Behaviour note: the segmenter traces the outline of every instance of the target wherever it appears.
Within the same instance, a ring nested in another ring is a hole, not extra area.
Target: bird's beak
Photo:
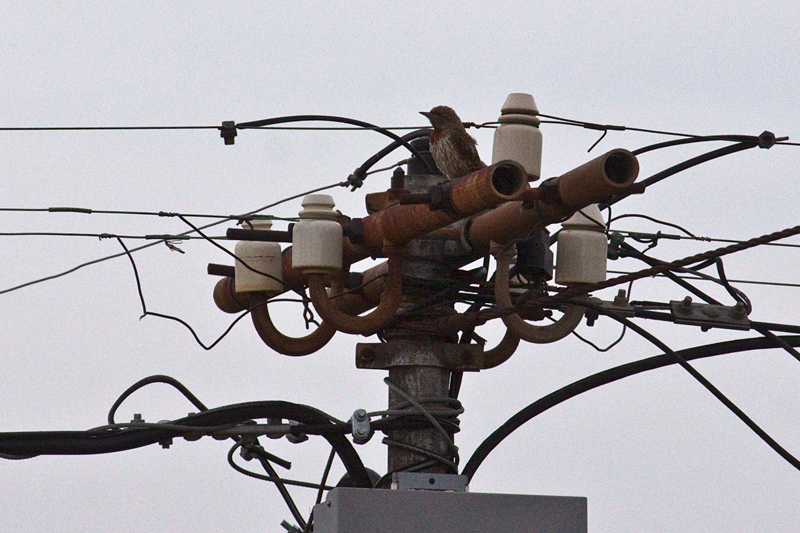
[[[421,111],[423,112],[418,112],[422,115],[429,119],[430,119],[431,112]]]

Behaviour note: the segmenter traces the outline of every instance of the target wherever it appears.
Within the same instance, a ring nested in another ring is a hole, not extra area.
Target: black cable
[[[242,444],[241,442],[237,442],[228,452],[228,464],[238,472],[252,478],[271,482],[275,482],[276,478],[250,471],[235,463],[233,459],[236,450],[240,448]],[[304,488],[315,489],[321,488],[319,484],[280,477],[279,478],[284,484],[296,486]],[[328,490],[334,488],[325,486],[324,488]]]
[[[668,177],[702,163],[707,162],[720,157],[759,146],[757,142],[743,142],[717,149],[682,162],[657,173],[638,183],[643,186],[648,187]],[[602,210],[608,207],[627,197],[628,193],[613,195],[613,197],[598,204],[600,209]]]
[[[481,443],[461,471],[471,479],[479,467],[492,451],[507,437],[517,429],[540,414],[557,405],[591,390],[640,373],[676,364],[676,360],[673,354],[663,354],[618,366],[592,375],[572,383],[543,397],[519,411],[510,418]],[[728,341],[700,346],[674,352],[687,361],[728,354],[754,350],[772,349],[777,347],[767,339],[760,337]],[[800,346],[800,335],[778,337],[791,346]]]
[[[794,467],[800,470],[800,461],[787,451],[749,417],[714,385],[692,366],[678,353],[670,349],[666,344],[643,328],[622,316],[590,301],[575,299],[571,303],[583,306],[605,315],[628,327],[669,355],[693,377],[744,423],[777,453]]]
[[[297,522],[301,529],[305,529],[307,524],[295,503],[285,484],[267,458],[260,454],[258,449],[260,446],[251,446],[250,450],[254,454],[270,477],[275,478],[273,482],[281,495],[294,518]]]
[[[274,301],[279,301],[274,299],[266,301],[260,302],[247,309],[233,320],[225,330],[211,344],[207,345],[202,341],[197,333],[192,326],[182,319],[178,317],[157,312],[148,311],[146,305],[140,280],[137,267],[132,255],[122,240],[118,237],[117,239],[127,255],[131,263],[133,270],[138,294],[142,308],[142,313],[140,319],[146,316],[151,316],[174,321],[179,323],[189,330],[195,340],[204,350],[209,351],[225,338],[239,321],[249,314],[255,309],[268,303]]]
[[[236,124],[236,129],[253,129],[278,124],[294,122],[317,121],[334,122],[343,123],[370,129],[389,137],[403,145],[405,147],[425,164],[431,174],[435,174],[434,170],[415,148],[406,140],[386,129],[369,123],[354,119],[344,117],[323,115],[296,115],[292,116],[276,117],[267,119]]]
[[[138,381],[127,389],[119,396],[110,409],[107,416],[108,424],[115,424],[114,416],[117,410],[124,401],[132,394],[138,390],[152,383],[163,383],[173,387],[183,394],[185,398],[201,411],[205,411],[209,409],[183,384],[174,378],[164,375],[152,375]]]
[[[365,161],[354,173],[357,176],[366,176],[369,170],[379,161],[399,147],[404,145],[402,141],[395,140]],[[402,136],[400,139],[405,142],[409,142],[417,138],[428,136],[432,130],[429,128],[422,128],[424,129],[419,129]],[[431,170],[429,165],[427,169]]]
[[[729,142],[759,142],[758,136],[738,135],[713,135],[711,136],[695,136],[687,138],[673,140],[650,145],[631,151],[636,156],[651,151],[669,147],[700,142],[726,141]]]
[[[241,215],[234,216],[204,225],[199,227],[199,229],[206,229],[221,224],[230,220],[238,220],[246,218],[281,204],[306,195],[341,186],[346,186],[348,182],[341,182],[316,188],[299,194],[288,197]],[[72,273],[82,268],[95,264],[126,255],[126,251],[106,256],[80,264],[72,268],[53,275],[47,276],[5,289],[0,290],[0,295],[8,293],[33,285],[61,277]],[[161,244],[160,242],[152,242],[138,247],[132,248],[128,254]],[[180,235],[189,235],[193,231],[188,231]]]
[[[352,445],[345,437],[348,425],[315,408],[283,401],[256,401],[209,409],[171,422],[176,425],[203,428],[242,423],[255,419],[281,418],[299,422],[301,426],[294,426],[293,431],[313,434],[305,429],[310,426],[334,448],[356,487],[370,488],[372,484],[361,460]],[[90,431],[60,431],[0,433],[0,454],[16,456],[57,455],[87,455],[117,452],[141,447],[165,441],[186,434],[185,430],[155,428],[144,428],[102,432]]]

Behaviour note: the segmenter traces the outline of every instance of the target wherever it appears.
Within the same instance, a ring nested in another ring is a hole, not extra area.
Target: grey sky
[[[456,109],[464,121],[494,121],[508,92],[532,92],[542,113],[596,122],[701,134],[758,134],[766,129],[800,142],[797,53],[800,9],[795,2],[558,2],[442,2],[436,3],[354,2],[344,6],[320,2],[125,2],[5,2],[0,40],[4,68],[0,88],[0,126],[215,125],[292,114],[343,115],[386,126],[423,126],[419,111],[444,103]],[[535,419],[504,442],[483,465],[470,485],[473,491],[587,496],[591,531],[798,531],[800,476],[680,368],[669,368],[634,377],[583,395]],[[181,325],[142,314],[129,261],[122,258],[80,270],[72,275],[0,296],[3,368],[0,392],[0,431],[84,429],[100,425],[116,396],[143,376],[166,373],[182,381],[210,407],[265,398],[305,403],[347,419],[356,408],[381,409],[387,400],[381,373],[354,369],[355,337],[339,334],[322,352],[292,360],[266,349],[246,318],[212,352],[203,351]],[[227,147],[215,130],[151,132],[0,132],[1,207],[71,206],[104,209],[230,214],[245,212],[308,189],[342,180],[387,141],[371,132],[244,131]],[[228,444],[207,439],[104,456],[42,457],[20,462],[2,461],[1,531],[96,531],[277,531],[290,514],[272,485],[236,474],[225,462]],[[614,214],[641,213],[680,224],[697,235],[742,240],[797,225],[797,147],[741,152],[682,173],[614,207]],[[491,431],[529,402],[588,374],[659,352],[629,331],[621,345],[602,355],[573,337],[549,346],[523,345],[508,364],[465,378],[461,397],[466,409],[457,439],[463,462]],[[787,449],[800,456],[798,423],[800,364],[783,351],[771,350],[717,357],[695,365]],[[185,318],[208,343],[234,318],[215,309],[206,263],[231,263],[220,251],[201,241],[186,241],[178,254],[161,245],[135,255],[149,309]],[[115,240],[0,236],[0,290],[121,250]],[[177,233],[188,229],[175,219],[72,214],[0,213],[2,231],[65,231],[131,234]],[[543,177],[556,176],[613,147],[637,148],[665,137],[611,131],[591,154],[586,153],[599,132],[544,124]],[[763,247],[726,259],[728,278],[800,283],[796,248]],[[800,289],[739,285],[753,301],[755,320],[798,324]],[[149,421],[181,417],[193,408],[168,387],[155,385],[134,395],[118,412],[122,421],[139,412]],[[269,440],[269,450],[294,462],[289,477],[318,480],[329,451],[321,439],[299,445]],[[753,336],[639,321],[673,348]],[[642,178],[717,145],[696,145],[641,155]],[[352,216],[364,215],[363,194],[388,187],[387,173],[373,175],[357,193],[334,189],[337,208]],[[632,287],[635,300],[681,300],[686,291],[661,280],[643,280]],[[652,254],[668,260],[722,245],[672,240],[661,242]],[[605,318],[578,331],[601,345],[615,340],[620,327]],[[369,468],[385,471],[385,449],[377,438],[358,450]],[[298,333],[303,329],[298,307],[284,305],[280,327]],[[484,160],[491,158],[492,130],[472,130]],[[617,229],[678,232],[642,221],[622,220]],[[296,488],[300,510],[309,511],[315,493]],[[498,324],[480,330],[493,344],[503,334]],[[299,199],[269,212],[294,217]],[[612,270],[638,269],[637,263],[616,262]],[[712,295],[729,302],[725,291],[703,285]]]

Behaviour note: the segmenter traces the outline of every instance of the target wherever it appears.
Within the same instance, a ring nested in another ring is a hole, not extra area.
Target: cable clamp
[[[364,180],[366,177],[366,173],[360,169],[358,169],[349,175],[345,183],[345,186],[351,187],[351,192],[363,186]]]
[[[220,130],[220,137],[224,139],[224,145],[234,145],[237,132],[236,125],[234,121],[223,121]]]
[[[353,414],[350,420],[351,426],[351,430],[353,438],[353,442],[357,444],[366,444],[371,438],[373,434],[370,425],[370,419],[366,410],[364,409],[358,409]]]

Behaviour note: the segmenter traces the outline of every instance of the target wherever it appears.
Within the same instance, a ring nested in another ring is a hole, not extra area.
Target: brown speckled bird
[[[487,166],[481,160],[476,147],[477,142],[468,134],[462,122],[454,110],[446,106],[436,106],[428,112],[419,112],[428,118],[434,128],[430,136],[430,151],[437,167],[447,177],[452,179],[459,178],[476,171]]]

